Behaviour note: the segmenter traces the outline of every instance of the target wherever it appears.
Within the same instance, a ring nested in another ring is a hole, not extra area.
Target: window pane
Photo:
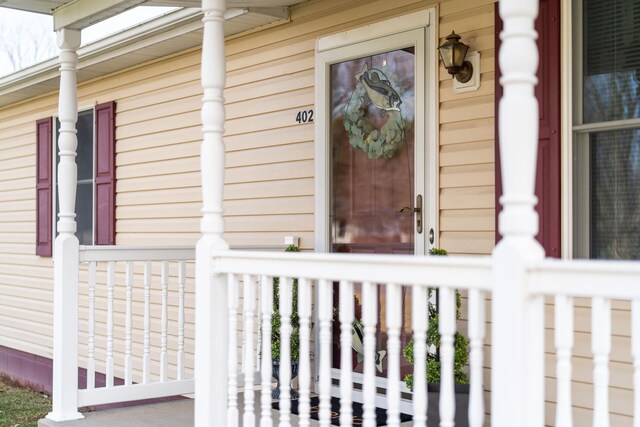
[[[413,207],[415,198],[414,183],[414,79],[415,57],[412,47],[342,62],[331,66],[331,154],[332,158],[331,195],[331,234],[332,252],[413,253],[413,217],[411,212],[400,212],[401,207]]]
[[[81,245],[93,245],[93,182],[78,184],[78,188],[76,202],[76,212],[77,230],[76,235],[78,238]]]
[[[93,137],[93,110],[79,112],[78,119],[76,126],[78,141],[77,156],[76,160],[78,167],[78,180],[82,180],[93,179],[94,174],[93,169],[94,150]]]
[[[591,123],[640,117],[640,34],[637,30],[640,26],[640,2],[636,0],[583,0],[583,53],[584,57],[583,76],[583,117],[584,123]]]
[[[76,124],[78,143],[76,160],[78,175],[78,181],[75,207],[77,227],[77,236],[81,245],[93,245],[93,210],[94,166],[93,115],[93,110],[87,110],[78,113],[78,120]],[[54,221],[56,227],[59,212],[58,183],[58,176],[56,172],[56,218]],[[58,143],[54,148],[56,161],[56,171],[60,160]],[[56,118],[56,142],[59,137],[60,122]]]
[[[93,110],[78,112],[78,119],[76,126],[78,142],[76,162],[78,170],[78,180],[93,179],[94,174],[93,169],[94,148],[93,139]],[[56,161],[56,169],[59,162],[59,148],[56,143],[55,151]],[[56,117],[56,142],[59,136],[60,122]]]
[[[591,258],[618,259],[640,259],[640,129],[594,133],[590,135],[591,203]]]

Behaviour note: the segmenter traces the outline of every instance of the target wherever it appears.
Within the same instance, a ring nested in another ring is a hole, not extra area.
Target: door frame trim
[[[424,138],[424,152],[421,153],[416,143],[415,164],[415,182],[424,182],[423,233],[416,236],[415,243],[416,253],[427,253],[429,247],[437,246],[438,235],[437,150],[437,108],[438,102],[436,45],[438,41],[436,30],[436,8],[429,8],[424,10],[400,16],[318,39],[316,43],[315,84],[316,93],[315,148],[315,252],[329,252],[330,232],[329,216],[330,198],[330,148],[327,140],[330,123],[325,119],[331,115],[328,110],[330,105],[328,88],[330,75],[329,66],[334,63],[365,55],[375,51],[369,46],[374,39],[384,43],[376,46],[376,51],[392,50],[397,47],[397,40],[388,41],[390,36],[412,33],[423,30],[422,41],[414,35],[416,46],[421,46],[421,54],[424,60],[416,63],[416,76],[424,75],[424,79],[420,83],[422,87],[423,99],[416,98],[416,117],[420,110],[424,111],[424,126],[420,128],[416,127],[416,138]],[[435,230],[436,239],[433,245],[429,244],[427,237],[431,227]]]
[[[407,33],[419,33],[421,38],[414,35],[416,47],[420,47],[422,60],[416,62],[416,76],[424,75],[424,79],[416,87],[416,95],[420,89],[423,98],[416,96],[416,118],[420,110],[424,113],[424,125],[416,128],[416,138],[424,138],[424,149],[419,149],[420,144],[416,144],[415,159],[415,181],[424,183],[423,205],[423,234],[416,235],[415,244],[416,253],[426,254],[431,247],[437,247],[439,239],[438,194],[438,105],[439,100],[438,83],[438,59],[436,51],[439,40],[437,34],[437,6],[321,38],[316,41],[315,82],[316,117],[315,124],[315,252],[329,252],[330,238],[329,210],[330,206],[330,146],[327,139],[330,125],[326,119],[330,116],[329,83],[329,66],[334,63],[351,59],[371,53],[402,47],[392,43],[378,45],[375,50],[358,49],[374,40]],[[428,244],[428,235],[431,228],[435,230],[435,239],[433,244]],[[406,413],[411,413],[411,406],[404,402],[401,409]],[[386,399],[377,399],[376,404],[386,408]],[[319,354],[318,330],[316,332],[315,352]],[[401,382],[401,392],[409,392],[405,385]],[[332,368],[332,378],[337,378],[337,370]],[[318,379],[317,368],[314,373],[316,388]],[[403,39],[401,45],[406,46],[407,37]],[[317,311],[314,315],[317,324]]]

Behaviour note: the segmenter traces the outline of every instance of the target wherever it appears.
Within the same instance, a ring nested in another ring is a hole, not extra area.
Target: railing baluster
[[[261,281],[261,301],[262,323],[262,333],[264,336],[262,340],[262,361],[261,376],[262,382],[261,405],[261,414],[260,427],[272,427],[271,410],[271,386],[272,370],[271,343],[271,337],[272,333],[271,322],[273,311],[273,293],[272,278],[268,276],[262,276]]]
[[[640,299],[634,299],[632,302],[632,321],[631,325],[632,337],[632,352],[634,373],[633,377],[634,391],[634,402],[633,427],[640,427]]]
[[[257,337],[255,357],[255,367],[257,372],[261,372],[261,354],[259,350],[262,348],[262,334],[258,333]],[[253,283],[256,288],[256,296],[258,300],[257,303],[257,307],[260,307],[261,291],[261,282],[258,277]],[[261,324],[261,320],[262,314],[259,308],[256,311],[257,318],[256,325],[258,325],[258,332]]]
[[[332,336],[332,318],[333,310],[332,283],[325,279],[318,280],[318,310],[320,351],[319,360],[319,390],[320,394],[319,399],[319,423],[321,427],[329,427],[331,422],[331,364],[332,350],[331,346]]]
[[[168,367],[167,352],[167,340],[168,318],[168,284],[169,280],[168,275],[168,262],[162,262],[161,275],[161,290],[162,296],[161,319],[161,354],[160,381],[163,382],[167,381],[167,371]]]
[[[86,388],[76,390],[79,406],[91,406],[193,393],[194,381],[193,377],[184,378],[186,369],[184,365],[184,331],[186,272],[186,263],[190,258],[190,249],[149,249],[151,253],[144,253],[134,248],[80,248],[79,260],[87,274],[87,291],[84,295],[87,302],[87,315]],[[171,317],[168,308],[170,301],[170,275],[174,260],[177,264],[176,279],[179,285],[175,293],[178,299],[175,304],[178,309],[177,354],[177,374],[173,375],[169,368],[168,360],[172,360],[168,323]],[[151,304],[153,300],[163,312],[158,330],[151,332]],[[154,271],[153,262],[162,264],[162,288],[151,289],[154,272],[159,279],[161,271]],[[135,319],[141,319],[139,334],[136,338]],[[136,361],[140,362],[140,372],[135,371]],[[100,375],[96,380],[97,366],[101,366]],[[153,383],[162,377],[166,384]],[[103,310],[99,310],[101,298],[104,298]],[[103,332],[99,330],[99,321],[103,321]],[[103,355],[98,349],[102,338]],[[161,328],[165,339],[160,343]],[[100,293],[98,286],[104,286],[104,293]],[[144,265],[144,281],[141,275]],[[151,290],[157,299],[152,299]],[[144,314],[144,335],[142,322]]]
[[[88,344],[87,376],[87,389],[95,389],[95,298],[96,276],[96,262],[90,262],[88,268],[89,287],[88,294]]]
[[[228,303],[229,321],[228,325],[229,329],[228,334],[229,340],[228,369],[228,419],[229,427],[234,427],[238,425],[238,395],[237,372],[237,336],[238,330],[237,326],[238,304],[238,288],[237,279],[234,274],[228,274]]]
[[[310,327],[311,305],[311,295],[310,282],[306,279],[300,278],[298,281],[298,310],[300,323],[299,342],[300,340],[299,377],[299,397],[298,401],[299,415],[299,427],[308,427],[310,424],[310,378],[311,374],[310,363]]]
[[[376,424],[376,417],[375,410],[376,406],[375,399],[376,392],[375,375],[376,327],[378,318],[377,311],[377,284],[369,282],[362,283],[363,301],[363,308],[364,340],[363,344],[364,350],[364,379],[363,390],[364,394],[363,415],[363,423],[364,427],[374,427]]]
[[[413,394],[414,426],[419,427],[426,427],[428,403],[426,381],[426,358],[427,354],[426,343],[426,332],[428,324],[428,289],[419,285],[412,288],[412,313],[413,345],[414,362],[413,381]]]
[[[131,364],[132,342],[132,297],[133,275],[133,264],[130,260],[126,265],[126,309],[125,332],[125,385],[132,385],[132,368]]]
[[[571,362],[571,351],[573,344],[573,334],[574,330],[573,325],[573,298],[565,295],[557,295],[555,298],[555,342],[557,358],[556,368],[557,384],[556,426],[573,426],[572,413],[571,380],[572,365]]]
[[[149,383],[150,369],[150,294],[152,275],[151,262],[145,262],[144,267],[144,323],[143,346],[144,346],[143,353],[143,384]]]
[[[177,366],[177,379],[181,381],[184,377],[184,341],[185,319],[185,295],[186,273],[186,265],[185,261],[178,261],[178,283],[179,287],[178,292],[179,307],[178,312],[178,343]]]
[[[243,311],[244,321],[245,349],[245,358],[243,362],[243,368],[245,384],[244,385],[244,404],[243,427],[255,427],[254,398],[254,348],[253,344],[254,322],[254,315],[256,300],[255,286],[250,275],[243,275],[243,288],[244,304]]]
[[[609,398],[608,394],[609,380],[609,372],[608,368],[609,356],[611,349],[611,301],[601,297],[597,297],[592,299],[592,351],[594,355],[594,423],[594,427],[609,427]]]
[[[280,351],[279,376],[280,394],[279,404],[280,414],[280,426],[285,427],[290,426],[291,392],[290,393],[291,371],[291,334],[292,294],[291,279],[286,277],[280,277],[279,284],[279,307],[281,328],[280,329],[280,342],[281,346]]]
[[[339,302],[341,362],[342,369],[340,371],[340,399],[341,403],[340,414],[340,423],[343,425],[349,425],[353,422],[352,411],[352,389],[353,385],[352,376],[352,336],[354,316],[354,295],[352,282],[348,281],[341,281],[339,291]]]
[[[469,325],[470,357],[470,388],[469,411],[469,427],[482,427],[484,424],[484,407],[483,366],[483,342],[485,335],[485,300],[483,291],[475,289],[469,290]]]
[[[402,316],[402,289],[401,285],[389,283],[386,287],[386,306],[387,334],[388,338],[387,349],[387,377],[388,381],[387,398],[388,403],[387,416],[387,426],[399,426],[400,420],[399,416],[400,410],[400,390],[399,386],[400,380],[400,331]]]
[[[115,262],[109,262],[107,268],[107,342],[106,365],[106,387],[113,387],[114,383],[113,370],[113,341],[114,319],[114,297],[115,275]]]
[[[440,420],[440,427],[454,427],[455,407],[454,376],[454,342],[456,311],[456,298],[455,291],[448,287],[440,287],[439,308],[440,355],[441,371],[441,381],[439,410]]]

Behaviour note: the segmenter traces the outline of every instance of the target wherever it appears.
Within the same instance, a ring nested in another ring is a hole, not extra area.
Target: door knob
[[[417,195],[416,200],[416,206],[412,208],[413,207],[402,207],[398,212],[410,212],[415,214],[416,224],[416,233],[421,234],[423,229],[422,220],[422,195]]]

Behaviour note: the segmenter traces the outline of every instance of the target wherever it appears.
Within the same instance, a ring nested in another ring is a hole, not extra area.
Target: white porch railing
[[[402,322],[401,287],[410,287],[412,297],[412,325],[415,341],[414,354],[415,364],[412,414],[415,426],[425,426],[427,413],[426,360],[426,332],[428,325],[428,288],[436,288],[440,290],[439,327],[441,338],[440,352],[442,375],[439,413],[441,426],[453,426],[455,413],[454,380],[454,343],[456,308],[455,289],[469,291],[469,335],[471,347],[470,364],[471,384],[469,414],[472,427],[484,424],[483,350],[485,293],[491,289],[491,264],[488,258],[456,258],[327,254],[291,254],[236,252],[214,253],[214,271],[228,276],[229,348],[227,425],[253,425],[260,421],[260,425],[272,425],[271,388],[271,330],[273,277],[279,277],[281,328],[279,426],[291,426],[290,381],[291,377],[290,344],[292,305],[292,277],[298,280],[298,313],[300,318],[299,399],[299,425],[304,426],[310,423],[311,360],[315,359],[318,370],[319,418],[321,425],[329,426],[331,418],[331,394],[333,298],[333,282],[339,282],[340,290],[339,317],[342,366],[350,367],[352,357],[353,283],[362,283],[364,338],[363,420],[366,426],[375,423],[376,398],[375,345],[379,286],[386,287],[387,375],[386,405],[389,425],[398,425],[400,421],[400,367],[401,349],[399,336]],[[352,425],[351,406],[354,388],[351,368],[343,368],[340,378],[341,425]],[[310,342],[311,303],[316,286],[319,354],[312,358]],[[253,375],[245,375],[256,370],[254,362],[257,351],[261,353],[261,383],[260,410],[255,409]],[[260,283],[260,325],[263,347],[255,346],[253,339],[257,282]],[[244,359],[237,363],[236,319],[239,310],[243,315],[244,333]],[[243,387],[243,408],[238,407],[238,386]],[[240,363],[243,374],[244,384],[238,384],[238,367]],[[242,280],[243,310],[239,306],[240,280]],[[217,402],[219,410],[223,410],[224,404]]]
[[[80,248],[81,278],[79,287],[87,292],[80,299],[86,299],[86,330],[80,332],[80,337],[86,336],[86,341],[79,341],[79,358],[86,360],[86,388],[78,390],[78,407],[188,394],[194,391],[192,367],[185,367],[185,296],[193,293],[193,270],[194,248],[138,248],[94,246]],[[160,317],[159,322],[151,318]]]
[[[375,425],[375,406],[387,407],[388,425],[398,425],[401,402],[400,367],[401,288],[410,287],[412,298],[411,322],[415,344],[414,387],[411,398],[413,425],[425,427],[428,401],[425,380],[427,312],[428,288],[440,289],[439,323],[442,376],[438,411],[441,426],[453,426],[456,413],[453,375],[455,319],[455,290],[468,290],[468,328],[466,332],[470,343],[470,388],[468,426],[484,426],[485,419],[483,369],[483,354],[485,323],[484,307],[487,300],[492,299],[493,322],[504,308],[497,306],[496,293],[501,292],[494,279],[499,258],[380,256],[375,255],[262,253],[228,251],[213,254],[214,272],[227,276],[229,325],[228,356],[228,402],[214,402],[220,411],[227,411],[227,425],[273,425],[292,426],[290,384],[291,374],[290,353],[292,278],[298,279],[298,312],[300,319],[300,337],[298,425],[307,426],[310,422],[310,397],[313,391],[319,395],[319,425],[328,426],[331,420],[333,296],[334,283],[339,282],[340,359],[342,368],[339,377],[340,425],[352,425],[351,406],[356,391],[363,397],[364,425]],[[525,268],[525,301],[523,312],[527,314],[529,335],[525,335],[510,324],[493,327],[494,341],[501,339],[494,334],[506,329],[512,346],[504,358],[516,357],[524,343],[533,342],[531,359],[543,362],[527,366],[526,372],[514,371],[500,362],[493,349],[492,378],[505,377],[513,388],[524,387],[544,391],[545,378],[544,359],[545,351],[555,358],[555,411],[545,416],[545,392],[540,393],[537,400],[525,401],[512,415],[512,425],[520,425],[516,419],[525,412],[537,419],[555,420],[555,426],[573,426],[572,387],[572,350],[574,338],[574,297],[589,298],[591,306],[591,328],[593,371],[593,426],[623,425],[609,409],[609,359],[612,337],[611,300],[628,301],[631,309],[631,345],[616,350],[633,358],[634,426],[640,425],[640,289],[640,263],[541,260],[529,262]],[[271,342],[268,338],[255,345],[254,334],[261,331],[258,337],[271,337],[273,277],[279,277],[281,329],[280,372],[281,389],[278,415],[272,411]],[[362,283],[364,336],[364,379],[361,391],[353,389],[352,358],[353,283]],[[386,392],[381,395],[375,372],[375,338],[379,304],[377,300],[378,286],[385,286],[387,341]],[[543,297],[552,296],[555,314],[551,333],[555,338],[555,348],[547,348],[534,338],[545,335],[545,307]],[[310,326],[314,320],[311,304],[314,294],[317,298],[318,354],[312,352]],[[243,358],[238,360],[239,341],[236,335],[239,325],[244,323]],[[259,352],[261,384],[254,384],[255,362]],[[317,368],[318,383],[314,391],[313,359]],[[494,382],[491,387],[493,402],[499,392]],[[260,388],[259,402],[254,402],[256,386]],[[253,327],[257,316],[260,329]],[[243,297],[242,308],[239,303],[240,293]]]
[[[640,263],[634,262],[606,261],[570,261],[546,260],[530,265],[527,274],[530,295],[554,296],[554,340],[556,359],[556,403],[555,426],[574,426],[572,402],[572,350],[574,342],[574,298],[588,298],[591,306],[591,346],[593,365],[593,426],[621,425],[613,420],[609,406],[609,395],[610,377],[609,362],[612,345],[612,301],[627,303],[631,311],[630,325],[617,325],[623,328],[630,326],[631,336],[630,346],[622,345],[618,342],[617,354],[627,354],[633,361],[633,426],[640,426],[640,286]],[[540,322],[540,328],[544,323],[544,313],[540,312],[536,315]]]

